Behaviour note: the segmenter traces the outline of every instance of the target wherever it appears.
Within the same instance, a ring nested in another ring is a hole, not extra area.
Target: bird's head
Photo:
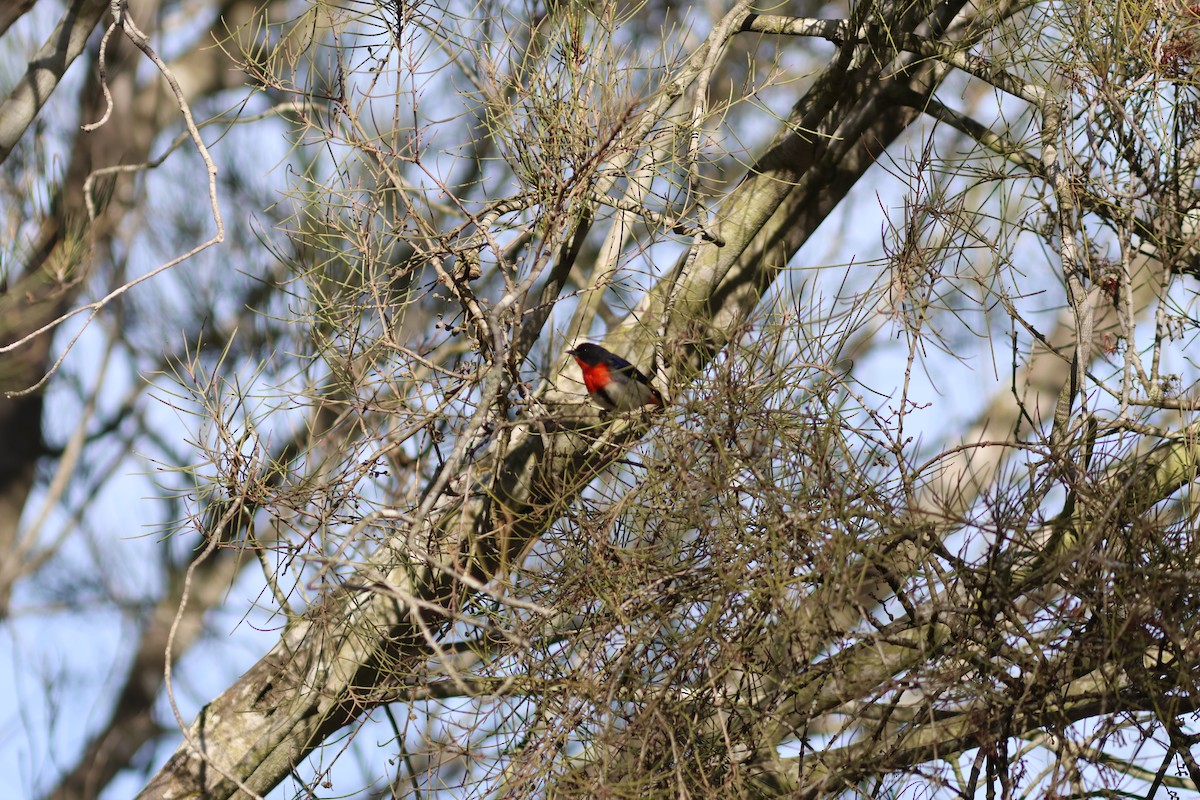
[[[567,353],[575,358],[578,362],[589,364],[597,364],[602,362],[608,354],[602,347],[594,344],[585,342],[578,345],[568,350]]]

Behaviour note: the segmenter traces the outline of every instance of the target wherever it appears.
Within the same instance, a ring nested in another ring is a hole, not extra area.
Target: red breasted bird
[[[661,407],[663,403],[661,395],[652,385],[649,378],[627,361],[598,345],[590,343],[583,343],[567,351],[580,367],[585,385],[592,399],[602,408],[609,411],[630,411],[649,405]]]

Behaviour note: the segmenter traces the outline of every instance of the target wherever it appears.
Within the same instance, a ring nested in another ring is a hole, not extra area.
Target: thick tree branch
[[[110,5],[109,0],[74,0],[68,8],[58,26],[30,61],[25,75],[0,106],[0,163],[4,162],[55,90],[67,68],[84,50],[89,37]]]

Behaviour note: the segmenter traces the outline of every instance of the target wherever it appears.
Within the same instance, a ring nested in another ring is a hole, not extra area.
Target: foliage
[[[28,793],[48,797],[145,796],[851,797],[1179,796],[1197,791],[1197,533],[1192,486],[1200,465],[1193,344],[1197,268],[1196,8],[1174,3],[870,3],[779,8],[601,4],[220,3],[145,2],[121,10],[81,0],[50,35],[61,9],[41,0],[0,18],[10,67],[25,36],[58,55],[0,106],[0,188],[7,202],[0,302],[0,580],[6,639],[23,681],[45,680],[42,699],[19,701],[32,748],[56,757],[27,777]],[[662,412],[602,414],[590,405],[564,350],[583,338],[603,342],[644,368],[670,401]],[[58,631],[120,619],[131,635],[108,653],[122,686],[87,683],[92,657],[54,676],[38,669],[45,652],[77,653]],[[80,719],[98,699],[106,716],[61,735],[56,709]],[[78,93],[85,127],[65,121]]]

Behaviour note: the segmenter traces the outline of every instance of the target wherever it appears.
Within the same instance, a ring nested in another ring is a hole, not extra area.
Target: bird
[[[648,405],[663,407],[662,395],[655,389],[649,378],[629,362],[598,345],[590,343],[582,343],[567,351],[574,359],[581,369],[585,386],[594,402],[606,411],[632,411]]]

